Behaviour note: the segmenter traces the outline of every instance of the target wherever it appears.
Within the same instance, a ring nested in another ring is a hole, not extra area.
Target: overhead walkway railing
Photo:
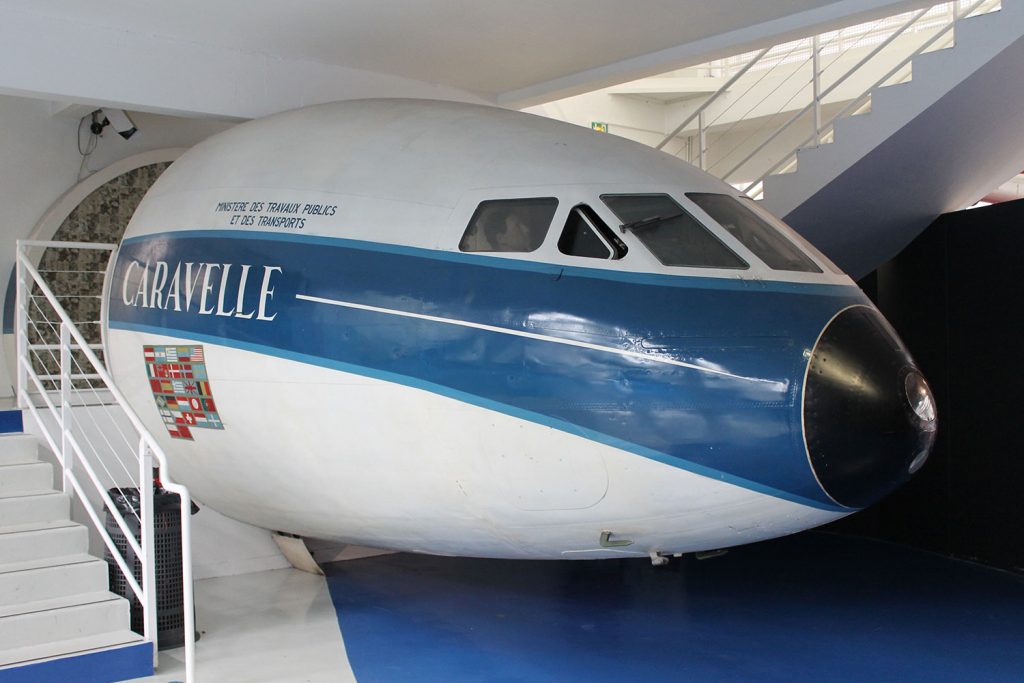
[[[180,496],[186,683],[194,681],[195,652],[190,521],[191,500],[187,488],[173,482],[166,455],[127,402],[96,353],[102,350],[98,301],[75,307],[80,311],[96,311],[96,318],[78,322],[94,326],[88,340],[60,300],[99,299],[99,293],[56,295],[31,258],[43,249],[93,252],[102,263],[108,263],[117,245],[91,243],[19,241],[17,245],[16,276],[17,298],[17,386],[19,407],[29,412],[39,426],[44,440],[61,465],[64,492],[78,499],[143,610],[143,639],[153,644],[154,660],[157,664],[156,563],[154,541],[153,478],[156,464],[163,488]],[[141,503],[139,511],[129,510],[126,517],[107,491],[132,487],[139,491]],[[128,542],[123,553],[107,531],[102,512],[109,513]],[[88,272],[66,269],[59,271],[72,281]],[[131,526],[142,530],[137,540]],[[140,569],[141,581],[136,578],[135,566]]]
[[[762,197],[764,180],[770,175],[795,170],[798,150],[832,141],[836,120],[868,110],[873,90],[910,79],[912,60],[921,53],[953,45],[955,28],[959,20],[1001,9],[1000,0],[958,0],[784,44],[705,65],[697,68],[730,79],[702,102],[655,147],[685,158],[757,198]]]

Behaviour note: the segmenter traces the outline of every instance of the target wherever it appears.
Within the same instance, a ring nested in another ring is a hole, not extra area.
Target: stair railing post
[[[699,147],[698,151],[699,163],[699,168],[702,170],[706,170],[706,159],[707,143],[706,136],[705,115],[704,111],[701,111],[698,117],[698,125],[699,133],[698,137]]]
[[[194,588],[192,570],[192,552],[191,529],[191,500],[186,489],[176,486],[180,491],[181,548],[182,552],[182,583],[184,610],[186,683],[195,683],[195,629]]]
[[[63,491],[70,494],[73,490],[73,485],[71,479],[74,467],[74,449],[70,447],[68,438],[71,430],[71,392],[72,388],[71,369],[71,335],[67,324],[62,321],[59,330],[60,340],[59,344],[60,408],[61,450],[64,474],[63,481]]]
[[[142,571],[142,590],[146,603],[143,607],[144,637],[152,643],[154,668],[158,663],[158,643],[156,573],[154,512],[153,495],[153,463],[152,454],[144,438],[140,437],[138,450],[140,507],[140,546],[143,552],[140,564]]]
[[[24,409],[28,407],[28,377],[26,364],[29,360],[28,345],[28,312],[30,289],[26,281],[27,273],[22,260],[25,249],[19,240],[16,250],[16,306],[17,318],[16,341],[18,362],[17,371],[18,408]]]
[[[821,145],[821,106],[820,53],[820,36],[816,33],[812,38],[812,63],[813,77],[812,75],[814,109],[813,114],[814,135],[815,145]]]

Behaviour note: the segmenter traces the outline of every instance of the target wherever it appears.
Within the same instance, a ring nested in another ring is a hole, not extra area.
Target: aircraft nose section
[[[803,403],[804,437],[812,468],[824,490],[839,504],[849,507],[864,507],[890,492],[909,478],[926,460],[935,438],[937,418],[934,400],[927,383],[893,330],[877,311],[865,306],[857,306],[841,312],[826,327],[812,352],[808,368]]]

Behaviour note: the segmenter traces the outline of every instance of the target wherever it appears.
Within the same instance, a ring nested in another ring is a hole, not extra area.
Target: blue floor
[[[396,554],[346,562],[329,567],[328,581],[353,671],[361,681],[624,681],[648,679],[656,681],[1024,681],[1024,578],[882,543],[820,533],[806,533],[795,537],[734,549],[727,556],[701,561],[690,558],[655,570],[646,559],[578,562],[502,561]]]
[[[102,651],[64,657],[0,670],[0,683],[106,683],[154,675],[152,643],[140,643]]]
[[[0,433],[19,433],[23,431],[22,410],[0,410]]]

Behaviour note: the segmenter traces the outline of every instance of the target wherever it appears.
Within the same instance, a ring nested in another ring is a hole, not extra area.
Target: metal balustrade
[[[795,170],[798,150],[833,141],[835,121],[870,109],[871,93],[881,86],[904,82],[912,76],[912,59],[924,52],[953,45],[956,24],[965,18],[999,10],[1000,0],[957,0],[771,47],[698,66],[695,70],[729,80],[701,103],[655,147],[681,156],[757,198],[762,197],[767,176]],[[782,144],[783,137],[796,135],[799,143]],[[716,161],[709,161],[713,150]]]
[[[38,424],[44,440],[61,465],[64,492],[77,498],[143,609],[143,638],[153,645],[154,665],[158,657],[154,539],[153,477],[156,464],[163,487],[180,497],[186,683],[194,681],[195,652],[190,517],[191,500],[187,488],[173,481],[165,453],[144,426],[113,381],[101,357],[103,345],[99,340],[101,325],[97,304],[84,322],[89,325],[92,339],[87,339],[79,324],[62,304],[62,300],[81,299],[99,304],[100,294],[56,294],[32,257],[44,249],[65,249],[99,254],[104,265],[109,262],[117,246],[112,244],[23,241],[17,243],[16,271],[17,303],[17,392],[19,408],[28,411]],[[111,499],[108,489],[137,487],[141,498],[140,512],[130,512],[141,531],[141,540],[136,540],[125,517]],[[142,581],[137,581],[129,565],[135,561],[124,556],[104,527],[103,509],[111,515],[140,564]],[[63,276],[85,271],[61,270]],[[102,288],[90,287],[83,290],[95,292]]]

